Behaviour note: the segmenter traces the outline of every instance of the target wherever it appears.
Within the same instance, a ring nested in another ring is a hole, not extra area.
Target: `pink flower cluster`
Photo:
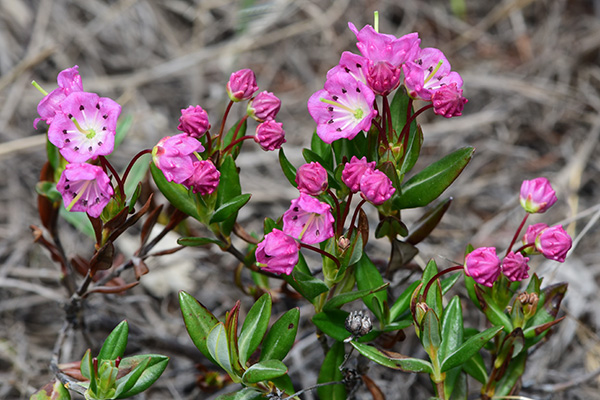
[[[113,153],[117,120],[122,108],[112,99],[101,97],[94,93],[84,92],[82,80],[78,70],[78,65],[61,71],[58,75],[58,88],[47,94],[40,102],[37,108],[40,118],[35,118],[34,125],[35,129],[40,120],[48,124],[48,140],[59,149],[60,153],[68,163],[57,184],[57,190],[62,194],[64,206],[70,211],[79,211],[86,212],[93,217],[99,217],[114,193],[110,180],[105,170],[101,167],[89,164],[86,162]]]
[[[366,157],[358,158],[353,156],[350,162],[346,163],[342,172],[342,180],[350,189],[352,193],[361,192],[361,197],[375,205],[381,205],[390,198],[394,194],[396,189],[393,186],[391,181],[384,173],[379,170],[375,169],[375,162],[367,162]]]
[[[528,273],[529,267],[527,263],[530,259],[524,256],[519,252],[509,252],[502,261],[497,255],[495,247],[482,247],[474,250],[465,257],[464,270],[466,275],[471,277],[478,283],[491,288],[502,272],[510,281],[520,281],[529,277]]]

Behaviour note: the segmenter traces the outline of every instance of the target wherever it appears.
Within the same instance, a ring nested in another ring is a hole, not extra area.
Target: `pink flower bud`
[[[315,198],[303,193],[296,199],[292,200],[290,208],[283,214],[283,232],[305,243],[309,244],[320,243],[334,236],[333,225],[334,219],[331,213],[329,204],[320,201]]]
[[[69,211],[79,211],[86,212],[92,217],[96,218],[100,216],[103,210],[109,202],[114,192],[110,184],[110,180],[101,167],[95,165],[84,163],[72,163],[66,165],[57,184],[57,189],[62,195],[65,208]]]
[[[360,180],[360,189],[362,197],[375,205],[381,205],[386,201],[394,194],[396,189],[393,186],[391,181],[384,173],[379,170],[375,170],[367,169]]]
[[[194,164],[198,159],[193,152],[200,152],[204,151],[202,144],[196,139],[184,133],[170,137],[166,137],[160,140],[158,144],[153,148],[152,153],[154,163],[163,173],[167,181],[182,184],[194,174]]]
[[[462,96],[463,90],[457,87],[457,82],[453,82],[448,85],[445,85],[434,91],[431,96],[434,112],[435,114],[440,115],[446,118],[463,115],[462,114],[464,107],[468,100]]]
[[[317,162],[311,162],[303,165],[298,169],[295,181],[298,185],[298,188],[300,192],[315,196],[321,194],[327,189],[328,183],[327,171]]]
[[[555,226],[549,227],[540,232],[535,241],[535,246],[538,251],[543,254],[546,258],[560,262],[564,262],[567,254],[572,245],[572,239],[560,224]]]
[[[507,256],[503,259],[502,264],[502,272],[509,280],[514,281],[520,281],[529,277],[528,273],[529,267],[527,263],[530,259],[528,257],[524,257],[520,252],[518,253],[509,252]]]
[[[259,243],[255,252],[256,260],[260,267],[267,271],[279,274],[283,273],[290,275],[298,261],[299,245],[294,238],[285,234],[281,230],[273,229],[273,231],[264,236],[264,240]]]
[[[363,157],[359,160],[357,157],[353,156],[350,161],[351,162],[346,163],[342,172],[342,181],[347,185],[351,192],[355,193],[360,190],[360,181],[366,170],[374,170],[376,162],[367,162],[366,157]]]
[[[193,163],[193,174],[183,183],[187,188],[191,187],[194,193],[199,193],[202,195],[212,194],[218,186],[220,177],[220,173],[211,161],[199,160]]]
[[[535,244],[536,239],[540,232],[548,227],[548,225],[544,223],[537,223],[539,224],[534,224],[527,227],[526,231],[522,239],[523,246]],[[534,246],[529,246],[522,250],[527,254],[538,254]]]
[[[227,92],[229,97],[232,101],[237,102],[250,99],[258,89],[254,72],[249,69],[243,69],[236,72],[232,73],[226,87]]]
[[[400,78],[402,71],[401,67],[396,67],[385,61],[374,62],[369,59],[368,66],[368,73],[366,77],[367,83],[372,90],[377,94],[382,95],[386,95],[395,89],[396,89],[400,82]]]
[[[478,283],[485,286],[492,287],[499,276],[501,271],[500,264],[500,260],[496,253],[496,249],[493,247],[483,247],[481,248],[477,248],[467,255],[464,265],[464,270],[466,275],[471,277]]]
[[[551,207],[557,200],[555,192],[552,188],[548,179],[541,177],[530,180],[523,181],[520,192],[520,202],[523,208],[529,213],[543,213]]]
[[[286,142],[285,137],[285,132],[282,127],[282,123],[279,123],[274,120],[270,119],[258,125],[256,129],[256,133],[254,137],[255,142],[259,144],[262,149],[266,151],[272,151],[281,148],[281,145]]]
[[[190,135],[191,137],[198,138],[205,134],[210,128],[207,112],[199,106],[190,106],[187,108],[181,110],[181,115],[179,119],[179,124],[177,129]]]
[[[281,102],[272,92],[263,91],[255,96],[248,104],[247,111],[248,115],[260,122],[275,118],[281,107]]]

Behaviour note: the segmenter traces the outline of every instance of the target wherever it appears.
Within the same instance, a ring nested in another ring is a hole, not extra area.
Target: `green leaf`
[[[474,285],[474,291],[479,302],[479,305],[483,312],[491,323],[497,326],[503,326],[506,333],[512,332],[513,328],[512,322],[506,313],[498,307],[496,303],[493,300],[487,289],[483,289],[477,285]]]
[[[521,379],[524,372],[528,355],[527,352],[522,352],[512,359],[503,376],[496,386],[496,390],[493,397],[501,397],[507,396],[512,393],[515,386]]]
[[[503,326],[496,326],[489,328],[479,334],[472,336],[457,349],[451,353],[447,355],[445,359],[441,363],[441,371],[444,372],[449,370],[464,363],[473,356],[490,340],[499,332],[503,329]]]
[[[211,356],[221,368],[228,372],[232,379],[236,382],[236,377],[231,364],[229,352],[229,346],[227,338],[227,333],[223,323],[219,322],[209,333],[206,340],[206,345]]]
[[[237,196],[220,206],[214,213],[211,218],[209,224],[222,222],[236,213],[250,200],[251,194],[243,194],[238,196]]]
[[[269,294],[265,293],[256,301],[249,311],[242,326],[238,344],[241,366],[245,366],[249,358],[259,346],[268,328],[272,305],[272,301]]]
[[[367,289],[349,292],[337,295],[328,300],[323,307],[324,311],[336,309],[347,303],[363,298],[367,296],[385,289],[389,286],[389,283],[386,283],[376,288],[371,289]]]
[[[340,342],[341,342],[350,336],[350,332],[347,331],[345,327],[345,321],[349,314],[349,313],[343,310],[335,309],[331,310],[325,311],[316,314],[312,317],[312,321],[315,325],[318,328],[327,335]]]
[[[367,290],[380,288],[384,283],[380,273],[372,262],[364,252],[361,258],[357,263],[355,271],[357,286],[358,290]],[[380,302],[376,304],[382,304],[387,301],[387,290],[380,290],[380,291],[364,297],[363,301],[368,308],[379,318],[383,315],[383,311],[380,307],[374,306],[372,298],[377,298]]]
[[[241,195],[241,187],[238,169],[232,156],[228,155],[223,160],[219,168],[220,174],[220,180],[217,192],[216,206],[218,210],[223,207],[235,198]],[[222,233],[226,236],[229,236],[235,223],[237,216],[237,210],[220,223]],[[213,214],[213,219],[215,219]]]
[[[443,312],[441,323],[441,331],[442,343],[441,343],[438,355],[441,360],[458,348],[463,342],[463,320],[462,309],[459,296],[454,296],[447,305]]]
[[[114,148],[116,149],[124,139],[129,130],[133,123],[133,117],[130,115],[128,115],[123,118],[122,117],[120,121],[117,125],[115,135],[115,141]]]
[[[208,334],[211,330],[219,321],[209,310],[197,301],[194,297],[183,291],[179,291],[179,302],[186,329],[194,344],[200,351],[205,356],[212,362],[217,363],[208,350],[206,341]]]
[[[421,339],[424,349],[429,355],[431,360],[439,359],[439,350],[441,343],[441,329],[438,317],[432,308],[426,311],[426,312],[421,325]]]
[[[426,206],[438,197],[460,174],[471,158],[474,150],[471,146],[457,150],[425,168],[406,182],[402,187],[402,193],[393,204],[395,208],[402,209],[420,207]]]
[[[433,283],[428,292],[426,300],[426,304],[435,311],[435,315],[441,315],[443,311],[442,302],[441,285],[439,281]],[[421,290],[421,295],[426,285],[439,271],[436,263],[434,259],[431,259],[428,263],[423,273],[422,280],[423,284],[423,288]]]
[[[345,352],[344,343],[340,342],[335,342],[331,347],[326,356],[321,367],[318,378],[317,383],[321,383],[341,381],[343,377],[339,367],[344,360]],[[335,400],[347,400],[347,394],[343,384],[338,385],[331,385],[319,387],[317,388],[317,392],[320,399]]]
[[[124,371],[131,370],[128,374],[117,380],[117,393],[121,392],[116,398],[121,398],[130,397],[140,393],[146,390],[159,378],[166,368],[169,361],[169,357],[157,354],[146,354],[123,358],[119,366],[119,370]]]
[[[87,236],[91,238],[95,239],[95,235],[93,227],[86,213],[84,212],[70,212],[66,210],[66,208],[61,205],[59,208],[59,215],[70,224],[78,230]]]
[[[411,228],[409,236],[405,240],[409,243],[415,245],[427,238],[439,223],[441,219],[450,206],[453,198],[447,198],[428,211],[416,222],[414,227]]]
[[[262,392],[261,392],[256,389],[249,387],[247,387],[237,391],[221,395],[216,398],[216,400],[249,400],[266,399]]]
[[[321,280],[312,276],[301,253],[299,255],[299,260],[291,275],[282,274],[283,279],[289,284],[305,298],[311,302],[316,296],[329,290],[329,287]]]
[[[217,239],[212,238],[200,237],[182,237],[177,240],[177,244],[184,246],[200,246],[210,244],[215,244],[223,248],[227,246],[225,243]]]
[[[432,373],[433,369],[432,365],[427,361],[415,358],[407,357],[391,357],[383,353],[379,350],[372,346],[354,341],[350,341],[351,345],[361,354],[371,360],[381,365],[394,369],[400,369],[407,372],[415,372]]]
[[[297,187],[297,183],[295,182],[296,174],[296,170],[294,166],[290,163],[285,155],[284,150],[280,148],[279,153],[279,159],[280,165],[284,174],[292,186]]]
[[[445,278],[440,282],[442,295],[445,295],[454,285],[458,280],[462,274],[462,272],[457,272]]]
[[[125,191],[127,199],[131,198],[139,184],[144,178],[152,161],[151,154],[144,154],[138,159],[132,167],[128,175],[127,180],[124,184]]]
[[[293,346],[298,328],[300,313],[299,308],[293,308],[281,316],[272,326],[264,340],[260,357],[260,361],[275,359],[278,360],[283,360]]]
[[[128,331],[128,325],[126,319],[116,326],[106,339],[102,347],[98,356],[99,362],[106,360],[114,360],[118,357],[122,357],[124,353],[127,343]]]
[[[313,133],[311,140],[311,150],[323,160],[322,166],[328,170],[333,170],[334,168],[333,161],[332,146],[326,143],[317,135],[315,130]]]
[[[488,381],[488,376],[485,363],[480,353],[475,353],[475,355],[469,359],[462,365],[462,369],[468,374],[481,383],[484,384]]]
[[[37,193],[48,198],[52,202],[57,202],[62,200],[62,196],[60,192],[56,188],[56,183],[48,181],[41,181],[37,183],[35,189]]]
[[[245,383],[257,383],[263,381],[268,381],[286,374],[288,370],[284,363],[281,360],[271,359],[254,364],[243,373],[242,380]]]
[[[71,398],[68,390],[63,386],[61,382],[56,379],[54,379],[39,390],[32,394],[29,400],[70,400]]]
[[[291,378],[286,374],[276,378],[274,378],[271,380],[276,387],[284,392],[289,395],[295,393],[294,387]]]
[[[405,289],[403,293],[397,298],[395,302],[390,309],[390,321],[394,321],[401,315],[405,312],[409,310],[411,297],[413,293],[422,281],[417,281],[412,283],[409,287]]]
[[[153,163],[150,164],[150,169],[153,179],[161,193],[167,198],[171,204],[181,211],[191,216],[201,222],[202,217],[199,213],[197,208],[195,196],[187,189],[182,185],[167,181],[162,171]]]

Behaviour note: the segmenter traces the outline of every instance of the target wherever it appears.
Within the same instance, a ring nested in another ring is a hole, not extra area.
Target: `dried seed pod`
[[[372,327],[372,323],[370,319],[367,315],[364,315],[362,311],[352,311],[345,321],[345,328],[355,337],[360,337],[365,335],[371,331]]]

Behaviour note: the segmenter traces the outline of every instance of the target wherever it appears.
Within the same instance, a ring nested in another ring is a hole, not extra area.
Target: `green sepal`
[[[242,194],[231,199],[227,202],[221,205],[213,214],[208,224],[219,223],[224,221],[235,214],[250,200],[251,194]]]
[[[257,383],[263,381],[268,381],[286,374],[289,370],[282,361],[275,359],[271,359],[256,363],[249,367],[244,373],[242,377],[242,382],[247,383]]]
[[[391,353],[385,353],[372,346],[354,341],[350,341],[351,345],[361,354],[371,360],[379,364],[389,368],[402,370],[406,372],[419,372],[432,374],[433,370],[433,367],[430,362],[420,359],[398,355],[394,357],[390,356]]]
[[[426,167],[421,171],[407,181],[402,187],[402,194],[396,198],[393,204],[394,208],[401,209],[420,207],[426,206],[442,194],[460,174],[471,158],[474,150],[471,146],[459,149]]]
[[[119,370],[124,370],[133,369],[128,374],[122,377],[117,380],[117,398],[131,397],[147,389],[159,378],[166,368],[169,361],[169,357],[157,354],[146,354],[123,358],[119,365]]]
[[[283,172],[289,182],[293,187],[297,187],[297,183],[295,182],[296,174],[296,169],[286,157],[283,149],[279,149],[279,162]]]
[[[196,198],[191,191],[184,187],[183,185],[167,181],[162,171],[153,163],[151,163],[150,168],[151,174],[155,183],[160,191],[174,207],[199,221],[203,221],[203,217],[199,212],[197,207]]]
[[[40,389],[30,396],[29,400],[71,400],[69,392],[58,379],[53,379],[53,380]]]
[[[342,342],[336,341],[331,347],[326,355],[320,370],[317,383],[324,383],[328,382],[341,381],[343,377],[339,367],[343,362],[345,354],[344,343]],[[335,385],[321,386],[316,389],[320,399],[335,400],[347,400],[347,394],[344,384],[337,384]]]
[[[114,360],[118,357],[122,357],[124,353],[127,343],[128,333],[129,331],[127,321],[125,320],[116,326],[106,339],[99,353],[98,358],[99,363],[105,360]]]
[[[200,350],[200,352],[212,362],[216,364],[216,362],[208,350],[206,341],[209,333],[212,329],[219,321],[212,313],[192,296],[183,291],[179,291],[179,302],[186,329],[195,346]]]
[[[300,314],[299,308],[293,308],[282,315],[273,325],[267,334],[263,342],[262,348],[259,361],[274,360],[283,360],[293,346],[298,329]]]
[[[258,347],[262,340],[267,330],[271,314],[272,302],[271,297],[267,292],[257,300],[248,312],[243,324],[238,342],[240,363],[244,366],[250,357]]]
[[[347,303],[360,299],[378,292],[385,289],[389,286],[389,283],[385,283],[380,286],[372,289],[366,289],[344,293],[335,296],[328,300],[323,307],[323,311],[331,310],[336,309]]]
[[[489,328],[479,334],[472,336],[467,340],[458,348],[451,353],[447,355],[441,364],[441,372],[449,371],[448,370],[464,363],[473,356],[490,340],[499,332],[503,329],[503,326],[496,326]]]

